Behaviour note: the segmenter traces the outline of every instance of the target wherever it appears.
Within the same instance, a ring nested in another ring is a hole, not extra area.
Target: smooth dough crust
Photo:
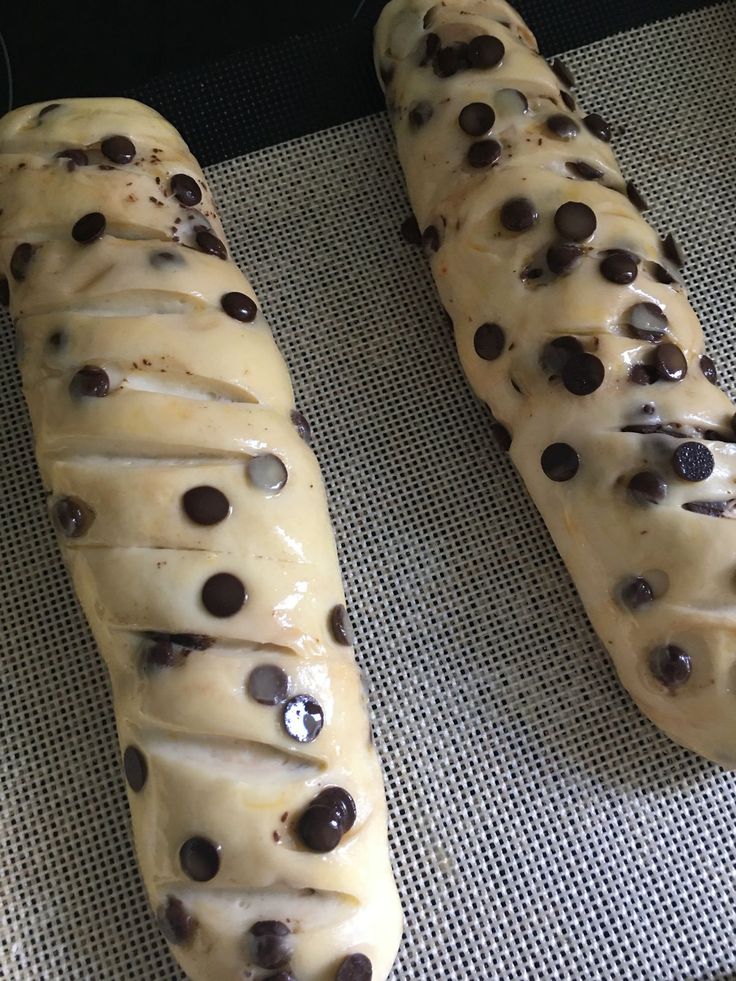
[[[305,418],[295,408],[288,373],[249,284],[229,257],[215,206],[199,167],[175,129],[150,108],[124,99],[69,100],[19,109],[0,120],[0,294],[9,295],[26,395],[53,521],[82,606],[109,669],[137,853],[150,902],[173,953],[192,981],[380,981],[389,975],[402,932],[401,912],[390,866],[382,776],[371,739],[363,680],[356,664],[324,490]]]
[[[594,626],[611,655],[622,682],[645,714],[676,741],[727,767],[736,767],[736,521],[736,437],[733,405],[717,385],[715,366],[705,353],[703,334],[679,278],[680,254],[673,237],[661,240],[640,214],[647,207],[634,185],[624,180],[610,148],[610,127],[597,113],[584,114],[570,90],[575,83],[565,65],[544,61],[528,28],[504,0],[390,0],[376,28],[376,67],[385,91],[417,226],[412,230],[428,252],[440,297],[453,323],[460,358],[473,389],[494,413],[499,441],[508,449],[566,562]]]

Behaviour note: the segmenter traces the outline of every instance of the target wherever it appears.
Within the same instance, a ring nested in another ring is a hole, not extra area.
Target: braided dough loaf
[[[138,857],[151,904],[177,959],[192,980],[361,981],[387,978],[399,941],[402,921],[387,850],[386,813],[380,769],[372,744],[320,474],[303,416],[295,410],[288,373],[247,281],[229,258],[210,193],[198,165],[175,130],[150,108],[119,98],[23,107],[0,121],[0,285],[17,325],[24,388],[35,432],[38,462],[75,588],[110,672]]]
[[[414,214],[404,231],[425,245],[442,302],[452,320],[461,361],[475,391],[497,417],[496,434],[518,468],[573,577],[594,627],[610,653],[623,683],[643,711],[674,740],[728,767],[736,766],[736,522],[725,520],[736,515],[736,442],[733,405],[717,385],[715,366],[705,353],[703,334],[677,274],[682,261],[672,236],[662,241],[640,215],[647,206],[632,183],[624,181],[610,148],[611,127],[596,113],[585,114],[576,107],[569,70],[558,60],[550,67],[537,51],[534,36],[504,0],[390,0],[376,28],[376,63],[387,98]]]

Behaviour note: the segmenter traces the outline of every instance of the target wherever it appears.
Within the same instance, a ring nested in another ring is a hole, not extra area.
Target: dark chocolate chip
[[[552,114],[546,121],[546,125],[549,131],[559,138],[566,141],[573,139],[578,135],[578,127],[576,121],[569,116],[562,114]]]
[[[650,471],[641,471],[631,477],[628,484],[629,492],[637,504],[658,504],[666,498],[668,487],[664,479],[657,473]]]
[[[285,730],[290,737],[301,743],[310,743],[318,737],[324,724],[324,711],[317,701],[305,694],[301,694],[294,697],[285,704],[283,715],[283,723]]]
[[[211,637],[206,635],[187,633],[173,633],[171,634],[155,634],[156,639],[162,637],[169,640],[173,643],[192,650],[203,651],[213,646],[215,640]]]
[[[501,224],[509,231],[522,232],[532,228],[539,218],[538,210],[528,198],[522,197],[515,197],[506,201],[501,208],[500,215]]]
[[[329,807],[334,810],[345,833],[351,830],[355,823],[357,815],[356,805],[351,795],[341,787],[331,785],[320,792],[311,803],[309,807],[317,805]]]
[[[340,844],[344,831],[340,815],[333,807],[325,804],[312,803],[305,810],[298,821],[297,830],[298,837],[307,848],[314,852],[323,853],[331,852]]]
[[[199,248],[202,252],[218,257],[223,260],[227,260],[227,251],[223,242],[207,229],[201,229],[196,232],[195,240]]]
[[[573,88],[575,85],[575,80],[571,71],[565,63],[560,58],[555,58],[551,63],[550,67],[555,74],[567,88]]]
[[[288,677],[282,669],[275,665],[265,664],[255,667],[250,673],[247,680],[247,692],[258,703],[271,706],[282,704],[286,699],[288,691]]]
[[[438,77],[445,78],[451,77],[464,68],[468,67],[468,46],[463,43],[458,43],[439,49],[433,58],[433,68],[435,73]]]
[[[501,146],[495,139],[488,139],[475,142],[469,147],[466,158],[469,165],[475,169],[480,169],[489,167],[495,165],[499,160],[501,153]]]
[[[420,247],[422,243],[422,235],[417,222],[416,217],[412,214],[407,217],[401,224],[401,233],[403,240],[410,245]]]
[[[293,409],[290,414],[291,420],[296,429],[298,434],[308,446],[311,446],[313,436],[311,428],[304,414],[299,409]]]
[[[458,122],[462,131],[471,136],[476,137],[481,136],[489,132],[495,123],[495,114],[491,106],[482,102],[474,102],[466,105],[461,111],[458,117]]]
[[[733,513],[735,503],[734,499],[722,501],[699,501],[687,502],[682,505],[682,508],[688,511],[711,517],[722,517],[726,512]]]
[[[420,128],[426,124],[431,118],[433,114],[433,109],[430,103],[426,101],[422,101],[415,104],[409,112],[408,117],[410,126],[415,130]]]
[[[115,164],[124,165],[130,163],[135,156],[136,150],[135,144],[128,137],[120,135],[113,135],[103,140],[100,149],[104,156]]]
[[[72,236],[75,241],[81,244],[89,244],[101,238],[105,231],[106,225],[106,220],[104,215],[99,212],[94,212],[86,215],[77,220],[72,229]]]
[[[198,882],[209,881],[215,877],[220,868],[220,847],[208,839],[200,836],[195,836],[184,842],[179,851],[179,858],[182,871],[191,879]]]
[[[256,318],[258,309],[255,301],[249,296],[240,292],[228,292],[221,297],[220,303],[223,310],[229,317],[244,323],[251,323]]]
[[[441,47],[441,42],[439,36],[435,33],[429,33],[426,38],[425,43],[425,48],[423,56],[420,62],[420,66],[423,66],[432,61],[439,52]]]
[[[63,497],[56,501],[52,510],[53,519],[58,529],[68,538],[79,538],[87,532],[94,519],[94,512],[81,500],[71,497]]]
[[[593,136],[602,141],[608,143],[611,139],[611,127],[598,113],[590,113],[584,117],[583,122],[586,127]]]
[[[149,261],[152,267],[159,270],[168,270],[177,267],[182,267],[186,264],[184,258],[180,251],[172,250],[157,250],[149,254]]]
[[[664,266],[659,263],[651,261],[647,265],[648,270],[654,279],[658,282],[666,285],[670,285],[676,282],[675,278]]]
[[[512,437],[508,429],[500,423],[496,422],[491,425],[491,431],[499,448],[505,452],[509,452],[512,442]]]
[[[123,758],[124,770],[127,781],[132,790],[137,793],[141,791],[145,785],[147,778],[148,769],[146,760],[142,752],[135,746],[131,746],[126,747]]]
[[[438,251],[440,247],[440,237],[439,232],[436,226],[430,223],[424,230],[421,237],[422,245],[426,251],[433,253]]]
[[[627,328],[628,335],[635,338],[656,343],[664,337],[668,329],[668,320],[662,308],[656,303],[647,301],[634,304],[624,313],[624,324]]]
[[[76,148],[68,148],[55,153],[55,158],[68,160],[68,169],[72,170],[76,167],[86,166],[88,163],[88,156],[82,149]]]
[[[570,480],[577,474],[580,463],[579,455],[573,447],[568,444],[559,442],[551,444],[545,448],[541,456],[541,464],[543,471],[548,478],[556,482],[564,482]]]
[[[640,385],[647,385],[654,384],[659,378],[658,370],[652,365],[642,363],[638,363],[631,366],[629,373],[629,379],[632,383]]]
[[[272,493],[278,493],[286,484],[288,477],[288,472],[282,460],[276,455],[267,453],[251,457],[247,463],[246,470],[248,479],[253,486],[260,490]]]
[[[330,632],[334,641],[339,644],[345,646],[352,646],[354,642],[354,635],[347,611],[344,605],[338,604],[330,610],[329,619],[329,624]]]
[[[11,274],[16,281],[21,282],[26,279],[28,268],[35,252],[34,246],[29,243],[21,243],[14,249],[10,262],[10,270]]]
[[[50,103],[42,108],[39,112],[37,118],[40,120],[49,113],[61,107],[61,103]]]
[[[685,263],[684,256],[680,247],[672,233],[668,233],[662,242],[662,252],[665,258],[671,261],[676,268],[683,268]]]
[[[69,387],[70,396],[78,398],[101,398],[108,395],[110,387],[109,378],[105,370],[96,366],[88,365],[78,370],[71,380]]]
[[[188,208],[192,208],[201,202],[202,198],[202,192],[200,186],[194,178],[189,175],[182,173],[177,173],[172,176],[170,180],[170,188],[171,192],[182,205]]]
[[[681,349],[676,345],[668,342],[659,345],[655,350],[653,356],[653,364],[657,371],[660,379],[671,382],[681,381],[687,373],[687,361]]]
[[[495,99],[495,103],[497,111],[507,114],[523,114],[527,112],[529,108],[528,100],[522,91],[517,89],[509,88],[502,88],[496,94]]]
[[[630,202],[641,212],[646,212],[649,208],[649,206],[635,185],[632,181],[627,181],[626,186],[626,194]]]
[[[623,250],[611,250],[602,260],[599,267],[601,273],[606,280],[619,285],[626,285],[631,283],[636,279],[638,272],[637,263],[629,253]]]
[[[578,396],[586,396],[596,391],[604,381],[605,369],[603,364],[595,355],[583,352],[570,355],[562,370],[562,383],[571,394]]]
[[[664,686],[672,690],[680,687],[689,679],[692,669],[691,657],[681,648],[675,645],[667,645],[655,649],[649,654],[648,665],[653,677]]]
[[[176,668],[184,664],[189,651],[174,645],[168,637],[162,637],[148,640],[143,644],[140,656],[140,666],[143,673],[153,675],[164,669]]]
[[[335,981],[371,981],[373,974],[371,962],[367,956],[360,953],[356,953],[345,958],[342,962],[335,977]]]
[[[620,597],[624,606],[633,611],[650,604],[654,599],[654,592],[650,583],[644,577],[633,577],[622,585],[620,589]]]
[[[250,932],[252,936],[252,955],[254,963],[258,966],[267,969],[277,969],[287,965],[292,955],[291,931],[285,923],[278,921],[260,921],[252,925]]]
[[[573,97],[570,93],[565,90],[560,90],[560,96],[562,101],[565,106],[570,112],[574,112],[576,109],[576,105],[575,101]]]
[[[552,376],[556,376],[560,374],[571,356],[577,355],[583,351],[582,343],[575,337],[566,335],[555,338],[544,345],[540,359],[543,369]]]
[[[587,161],[568,161],[566,164],[567,169],[583,180],[596,180],[600,178],[604,175],[603,171],[586,162]]]
[[[4,276],[0,276],[0,305],[1,305],[7,308],[10,302],[10,292],[8,279]]]
[[[197,930],[198,922],[179,899],[168,895],[164,905],[160,906],[157,912],[157,921],[160,929],[166,940],[172,945],[186,946],[192,941]]]
[[[536,266],[532,263],[524,268],[519,275],[521,280],[525,282],[528,281],[532,281],[541,278],[545,271],[541,268]]]
[[[239,578],[229,573],[217,573],[207,579],[201,591],[202,602],[205,608],[211,615],[221,618],[229,617],[238,613],[248,599],[247,591]]]
[[[690,482],[700,482],[706,480],[713,473],[715,462],[712,452],[701,442],[689,441],[679,445],[672,457],[673,468],[676,474],[683,479]]]
[[[474,348],[477,355],[484,360],[491,361],[496,360],[503,352],[505,345],[505,336],[503,328],[499,325],[494,323],[484,323],[475,331],[474,340]]]
[[[564,275],[569,273],[575,269],[580,263],[583,255],[583,251],[578,245],[571,243],[556,243],[549,247],[546,254],[546,260],[549,270],[556,275]]]
[[[555,228],[564,240],[576,242],[581,242],[590,238],[596,230],[597,222],[595,214],[589,206],[583,203],[570,201],[563,204],[557,210],[554,217]]]
[[[217,524],[229,516],[231,508],[227,497],[217,488],[206,485],[201,485],[190,489],[182,495],[182,506],[185,513],[190,520],[196,524],[208,526]]]
[[[641,408],[642,413],[646,415],[654,415],[656,412],[656,407],[654,403],[644,403]]]
[[[705,354],[700,357],[699,362],[703,375],[711,384],[716,385],[718,384],[717,371],[715,364],[711,358]]]
[[[505,47],[498,37],[488,35],[479,35],[469,42],[467,50],[467,56],[471,67],[477,69],[489,69],[494,68],[501,64],[505,54]]]

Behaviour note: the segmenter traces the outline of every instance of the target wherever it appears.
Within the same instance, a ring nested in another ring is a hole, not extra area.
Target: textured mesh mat
[[[467,391],[422,258],[401,242],[397,229],[407,207],[386,121],[379,115],[218,165],[209,170],[232,244],[250,272],[292,370],[300,403],[312,422],[328,485],[361,658],[371,675],[376,729],[388,779],[394,855],[407,914],[407,932],[395,979],[637,979],[641,981],[725,981],[736,977],[736,779],[676,747],[652,728],[620,690],[540,519],[492,438],[487,413]],[[180,977],[152,925],[127,838],[128,819],[105,674],[73,597],[46,520],[7,324],[2,341],[2,704],[2,978],[77,981],[172,981]],[[625,167],[653,204],[659,230],[677,229],[689,255],[688,277],[725,385],[736,383],[732,320],[736,290],[736,185],[732,153],[736,7],[720,5],[594,44],[569,55],[586,106],[601,109],[621,128],[616,145]]]

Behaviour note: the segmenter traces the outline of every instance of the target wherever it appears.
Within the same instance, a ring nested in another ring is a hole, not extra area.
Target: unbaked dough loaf
[[[247,281],[229,257],[214,206],[200,169],[176,131],[151,109],[124,99],[70,100],[18,109],[0,121],[0,287],[17,325],[23,381],[49,506],[82,605],[110,672],[137,852],[152,907],[175,956],[193,981],[364,981],[388,977],[401,934],[401,914],[390,868],[382,777],[370,737],[363,686],[354,655],[325,496],[306,421],[294,406],[288,373]]]
[[[683,260],[671,235],[661,240],[640,214],[647,206],[635,186],[622,177],[609,144],[612,129],[598,113],[585,113],[576,105],[570,71],[557,59],[551,66],[539,55],[533,35],[504,0],[390,0],[376,31],[376,64],[386,95],[416,221],[405,224],[405,234],[424,243],[442,302],[453,322],[460,358],[474,391],[493,409],[499,441],[510,452],[573,577],[594,627],[610,653],[623,683],[644,712],[676,741],[728,767],[736,766],[736,521],[736,438],[733,405],[717,385],[716,370],[677,271]]]

